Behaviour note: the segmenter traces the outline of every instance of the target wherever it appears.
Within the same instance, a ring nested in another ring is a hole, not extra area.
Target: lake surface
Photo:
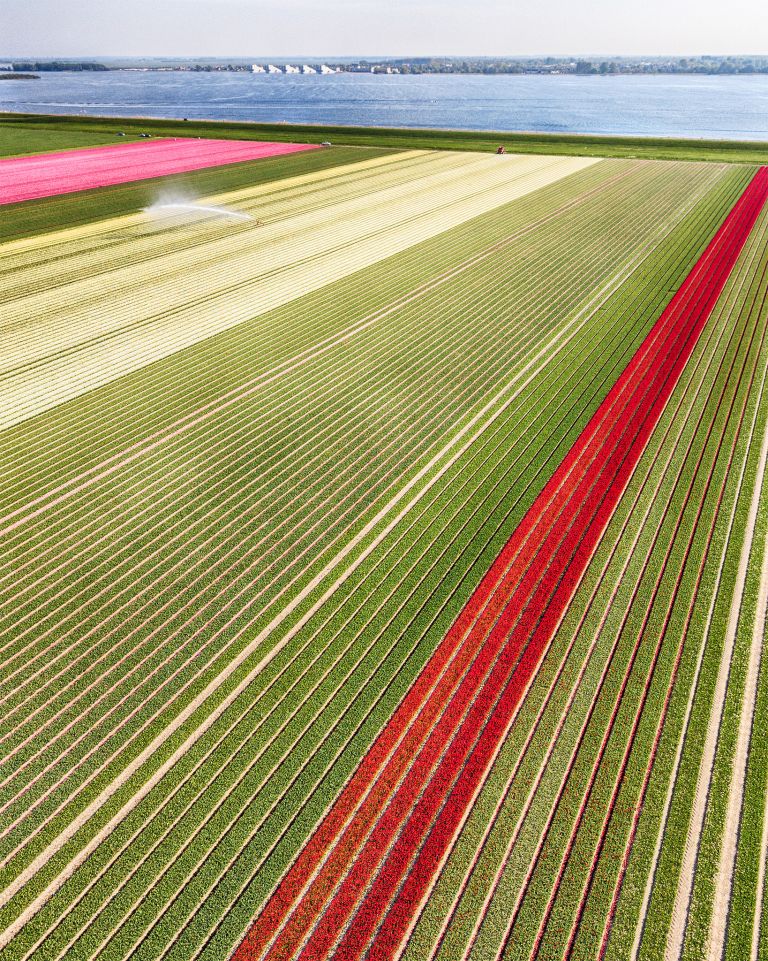
[[[768,140],[768,76],[530,76],[396,75],[344,74],[329,76],[172,73],[118,71],[106,73],[50,73],[35,81],[0,81],[0,111],[130,116],[327,124],[675,136],[699,138]]]

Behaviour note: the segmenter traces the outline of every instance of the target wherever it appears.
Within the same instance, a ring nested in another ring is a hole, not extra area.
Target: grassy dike
[[[5,150],[5,144],[14,141],[24,144],[24,138],[35,137],[35,151],[44,131],[59,142],[64,132],[72,137],[72,146],[81,146],[83,137],[102,136],[110,143],[120,130],[129,136],[144,132],[157,136],[198,136],[283,141],[297,140],[314,143],[330,140],[337,145],[384,147],[402,149],[444,149],[482,151],[495,150],[501,142],[511,152],[584,156],[748,163],[768,163],[768,143],[755,141],[706,140],[561,134],[442,130],[254,123],[248,122],[189,121],[165,119],[62,116],[0,113],[0,156]],[[20,147],[27,153],[30,147]]]

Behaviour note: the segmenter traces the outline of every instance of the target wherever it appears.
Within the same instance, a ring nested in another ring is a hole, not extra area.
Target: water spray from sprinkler
[[[205,217],[220,217],[239,220],[255,221],[251,215],[222,206],[205,205],[197,202],[192,199],[174,195],[162,196],[151,205],[145,208],[145,213],[154,216],[163,216],[177,214],[195,215]]]

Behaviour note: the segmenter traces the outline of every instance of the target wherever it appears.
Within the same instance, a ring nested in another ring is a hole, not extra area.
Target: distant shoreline
[[[504,57],[438,56],[402,57],[275,57],[189,58],[181,57],[74,59],[9,59],[8,63],[16,72],[108,72],[120,70],[150,72],[208,72],[303,75],[349,73],[367,73],[379,75],[470,75],[619,76],[623,75],[636,76],[741,76],[768,75],[768,56],[726,55],[633,57],[618,55],[577,55],[573,56]]]

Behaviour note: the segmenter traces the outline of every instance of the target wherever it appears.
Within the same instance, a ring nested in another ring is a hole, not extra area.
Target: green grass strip
[[[765,162],[768,146],[765,142],[561,134],[385,128],[295,124],[279,124],[138,118],[121,118],[16,114],[0,114],[0,130],[4,125],[50,131],[95,131],[109,138],[121,130],[132,133],[149,132],[156,136],[195,136],[321,143],[327,139],[338,145],[377,146],[404,149],[441,149],[493,151],[503,142],[509,151],[545,154],[552,153],[587,156],[753,163]]]

